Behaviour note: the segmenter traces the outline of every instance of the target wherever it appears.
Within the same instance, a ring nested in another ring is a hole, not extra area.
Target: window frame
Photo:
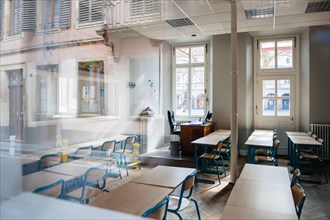
[[[37,16],[38,23],[38,27],[37,28],[38,32],[40,32],[59,31],[60,27],[60,0],[47,0],[43,1],[38,1],[37,7],[38,9],[39,16]],[[50,27],[46,27],[46,25],[48,25],[45,20],[46,17],[49,17],[49,13],[51,14],[50,18],[51,20]],[[47,8],[48,4],[47,2],[50,2],[51,8],[52,9]],[[57,7],[55,7],[55,2],[57,2]]]
[[[91,21],[91,17],[93,0],[78,0],[76,6],[77,15],[76,22],[77,22],[76,25],[78,28],[81,27],[97,25],[104,23],[105,17],[104,12],[104,8],[102,4],[101,10],[102,18],[101,17],[100,21]],[[80,20],[80,13],[81,15],[80,8],[80,2],[82,1],[88,1],[89,3],[89,12],[88,14],[89,20],[90,21],[81,23]],[[95,2],[94,3],[95,5]]]
[[[208,91],[210,91],[209,86],[208,80],[209,74],[209,70],[208,63],[209,65],[208,43],[195,43],[197,44],[181,45],[173,45],[172,48],[173,53],[172,56],[172,109],[174,110],[176,117],[184,120],[189,118],[196,119],[205,117],[206,112],[209,107],[209,100],[208,95],[209,97]],[[191,87],[192,83],[191,78],[191,68],[202,67],[204,68],[204,110],[203,114],[198,115],[194,115],[191,113],[192,105],[192,101],[191,96],[192,92]],[[177,107],[176,98],[176,70],[178,68],[188,68],[189,79],[188,84],[188,97],[189,101],[188,106],[189,106],[187,115],[179,115],[176,111]],[[195,47],[204,47],[204,63],[191,63],[190,60],[191,48]],[[189,48],[189,64],[176,64],[176,48]]]
[[[281,37],[263,38],[257,40],[257,50],[256,65],[257,75],[269,75],[273,74],[277,75],[285,73],[285,74],[290,73],[296,72],[297,70],[297,41],[296,36],[285,36]],[[293,44],[292,51],[292,68],[279,68],[276,66],[277,60],[277,42],[280,41],[284,41],[287,40],[292,40]],[[261,69],[260,66],[260,43],[264,43],[262,42],[275,42],[275,68],[265,69]]]

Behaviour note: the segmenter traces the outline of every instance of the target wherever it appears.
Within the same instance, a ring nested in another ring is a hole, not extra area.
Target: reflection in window
[[[80,103],[79,110],[80,114],[104,115],[104,65],[103,61],[92,61],[88,62],[78,62],[78,70],[79,82],[78,95],[80,98]]]
[[[260,59],[260,69],[276,69],[289,68],[293,68],[293,39],[288,39],[290,40],[284,40],[264,41],[259,43]]]
[[[58,29],[59,25],[59,0],[45,0],[39,2],[41,9],[41,14],[42,14],[39,28],[42,30],[47,30]]]
[[[36,105],[37,107],[36,111],[35,118],[38,121],[48,120],[52,120],[57,111],[57,92],[58,70],[58,64],[52,65],[45,65],[37,66],[37,85],[36,89],[37,93],[36,97],[37,97],[36,101],[37,101]]]

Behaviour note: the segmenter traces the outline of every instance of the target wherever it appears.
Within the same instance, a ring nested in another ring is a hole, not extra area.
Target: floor
[[[202,219],[219,219],[221,216],[226,202],[234,185],[229,183],[230,179],[230,171],[228,167],[226,177],[222,176],[220,186],[217,181],[214,185],[200,183],[196,183],[194,190],[193,197],[198,201]],[[302,212],[301,219],[330,219],[330,183],[326,184],[317,184],[301,183],[307,193],[307,197]],[[193,163],[190,157],[171,156],[169,149],[167,147],[157,152],[154,152],[146,156],[142,159],[143,163],[141,170],[137,169],[133,169],[129,171],[129,176],[124,175],[123,179],[114,179],[108,181],[108,187],[112,190],[133,178],[136,176],[140,175],[151,168],[159,164],[165,165],[186,166],[191,167]],[[183,219],[197,219],[196,211],[194,205],[192,204],[182,212]],[[238,171],[240,173],[244,165],[247,161],[247,156],[238,156]],[[279,166],[286,166],[288,160],[279,158]],[[169,213],[166,219],[178,219],[178,217],[173,214]],[[326,163],[326,168],[329,178],[330,176],[330,163]],[[213,178],[217,180],[217,176],[208,174],[206,178]]]

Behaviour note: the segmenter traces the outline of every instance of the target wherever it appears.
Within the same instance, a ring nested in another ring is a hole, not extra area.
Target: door
[[[295,80],[294,76],[288,76],[282,75],[280,76],[259,76],[257,80],[256,125],[256,129],[277,129],[279,138],[281,142],[280,147],[287,146],[287,141],[285,131],[294,131],[295,129]],[[280,150],[280,153],[285,153],[286,151]]]
[[[24,114],[23,109],[23,80],[22,69],[17,69],[19,70],[12,70],[7,72],[9,81],[9,86],[8,84],[9,92],[9,135],[14,135],[16,136],[16,140],[23,140],[23,118]]]

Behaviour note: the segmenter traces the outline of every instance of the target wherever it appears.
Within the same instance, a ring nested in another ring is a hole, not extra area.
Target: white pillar
[[[237,117],[238,119],[237,110],[237,80],[238,76],[237,59],[237,4],[236,0],[231,0],[231,164],[230,169],[231,173],[230,178],[230,183],[235,183],[237,179],[237,143],[238,137],[237,139],[238,134]]]

